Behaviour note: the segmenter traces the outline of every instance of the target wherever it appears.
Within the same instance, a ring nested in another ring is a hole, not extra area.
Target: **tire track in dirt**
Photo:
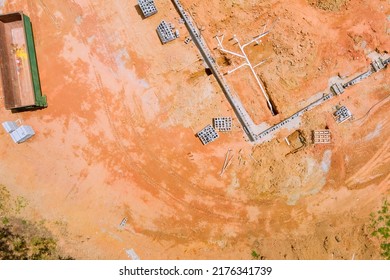
[[[191,182],[188,182],[191,186],[193,189],[200,190],[203,194],[207,194],[208,195],[212,194],[215,196],[217,196],[225,201],[231,201],[231,199],[226,199],[223,195],[201,188],[201,186]],[[177,178],[179,183],[180,182],[186,181],[186,179],[171,168],[170,168],[165,169],[169,172],[169,174]],[[143,148],[143,152],[147,152],[150,157],[148,158],[154,158],[155,156],[150,150],[144,149]],[[156,158],[160,166],[164,166],[165,164],[163,161],[158,158]],[[121,14],[119,14],[119,17],[124,26],[127,26]],[[134,130],[138,137],[141,138],[142,136],[140,133],[135,130]],[[96,8],[95,10],[92,4],[90,6],[94,11],[94,13],[97,13]],[[129,108],[126,108],[125,113],[129,113],[130,112]],[[135,119],[133,115],[129,114],[129,116],[133,119]],[[128,34],[127,28],[123,30],[126,32],[124,33]],[[99,32],[103,33],[103,30]],[[241,201],[239,200],[234,200],[237,201]],[[107,50],[107,45],[106,48]]]
[[[353,175],[345,181],[348,187],[349,187],[372,180],[372,175],[374,170],[380,166],[384,165],[386,166],[390,166],[390,138],[384,142],[379,150],[372,156],[370,160]]]
[[[98,70],[93,63],[93,57],[91,53],[89,53],[89,59],[93,67],[98,88],[100,103],[102,103],[106,115],[113,134],[115,137],[115,143],[118,149],[126,156],[128,160],[124,161],[127,168],[132,169],[136,168],[138,173],[142,175],[143,179],[150,185],[159,189],[169,198],[177,202],[188,209],[193,209],[201,213],[209,215],[211,217],[240,224],[247,221],[247,219],[237,218],[237,216],[218,213],[207,209],[194,206],[194,204],[183,199],[175,197],[171,192],[156,181],[144,171],[141,165],[132,159],[126,148],[119,139],[121,139],[120,133],[113,120],[109,105],[110,98],[106,98],[108,94]],[[107,44],[103,38],[108,38],[100,26],[101,25],[96,24],[97,33],[102,40],[100,40],[101,45],[109,58],[110,62],[115,66],[115,62],[112,58],[112,55]],[[154,157],[160,166],[164,166],[164,163],[148,150],[144,148],[143,149],[141,144],[136,147],[149,156],[149,160]],[[201,194],[195,191],[195,196],[199,197],[202,194],[210,195],[210,192],[203,189],[189,181],[192,191],[197,190],[201,191]],[[178,185],[182,185],[182,182],[186,180],[171,168],[164,170],[177,179]],[[83,44],[88,45],[86,38],[86,35],[81,28],[76,26]],[[89,8],[98,20],[99,13],[98,12],[91,1],[89,1]],[[127,108],[125,104],[121,104],[125,107],[125,111],[132,120],[134,120],[134,116],[130,112],[129,108]],[[231,199],[222,198],[224,197],[221,194],[219,198],[224,203],[231,202]],[[131,130],[142,140],[142,135],[134,129]],[[236,207],[243,207],[238,199],[236,202],[237,203]]]

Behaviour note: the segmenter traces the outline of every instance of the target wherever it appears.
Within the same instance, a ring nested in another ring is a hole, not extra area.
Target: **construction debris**
[[[124,218],[121,222],[119,226],[120,229],[121,227],[121,229],[125,227],[128,219],[126,218]]]
[[[223,166],[221,170],[220,176],[222,176],[227,168],[229,167],[232,161],[233,157],[233,154],[230,158],[229,155],[232,150],[231,149],[227,149],[229,150],[227,151]]]
[[[233,155],[232,155],[226,165],[224,169],[222,175],[221,173],[221,177],[223,174],[230,165],[231,164],[233,159]]]
[[[252,159],[256,164],[261,165],[261,163],[259,161],[254,158],[252,154],[249,154]]]
[[[221,170],[220,176],[222,176],[227,167],[229,162],[231,159],[231,157],[229,161],[229,153],[231,152],[231,148],[230,150],[229,148],[226,154],[222,169]]]

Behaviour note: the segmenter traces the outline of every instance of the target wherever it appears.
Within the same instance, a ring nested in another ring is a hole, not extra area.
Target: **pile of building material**
[[[313,131],[313,140],[314,144],[326,144],[331,143],[331,134],[330,130],[326,129],[324,130],[317,130]]]
[[[204,145],[205,145],[216,140],[219,136],[217,132],[211,125],[207,125],[206,127],[199,132],[198,131],[197,135],[203,144]]]
[[[7,121],[2,123],[3,127],[7,133],[10,133],[16,130],[18,127],[17,123],[12,121]]]
[[[3,127],[8,134],[9,132],[9,134],[15,143],[19,144],[24,142],[31,138],[31,137],[35,135],[35,133],[31,126],[23,125],[18,127],[17,123],[12,121],[2,122]]]
[[[174,32],[174,27],[169,23],[163,20],[158,26],[157,28],[157,32],[162,43],[163,44],[165,44],[169,42],[174,40],[179,37],[179,33],[178,31]]]
[[[386,62],[381,58],[379,57],[378,59],[374,60],[371,64],[373,68],[374,71],[377,72],[383,69],[387,66]]]
[[[335,117],[337,123],[342,123],[347,120],[351,118],[352,116],[352,114],[347,107],[343,106],[339,107],[334,114],[334,118]]]
[[[213,123],[214,127],[217,131],[224,132],[231,131],[232,127],[232,118],[230,117],[220,117],[216,118],[213,118]]]
[[[145,18],[148,17],[149,17],[157,13],[157,9],[155,5],[154,0],[138,0],[138,3],[141,10]]]
[[[330,88],[332,93],[336,95],[340,95],[343,94],[345,90],[342,84],[340,83],[337,83],[333,84]]]

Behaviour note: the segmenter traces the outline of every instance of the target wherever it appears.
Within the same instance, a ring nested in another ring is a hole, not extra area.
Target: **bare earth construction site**
[[[370,236],[370,215],[390,193],[390,73],[389,69],[390,25],[390,7],[388,1],[329,0],[257,1],[218,0],[200,1],[155,0],[157,11],[152,8],[146,16],[136,1],[43,1],[0,1],[0,14],[22,11],[30,17],[33,26],[42,92],[46,95],[48,107],[41,110],[13,113],[0,106],[0,122],[18,120],[33,127],[36,135],[18,146],[2,131],[0,135],[0,185],[11,197],[27,201],[21,210],[1,214],[36,222],[49,231],[64,254],[80,259],[252,259],[254,252],[265,259],[380,259],[377,241]]]

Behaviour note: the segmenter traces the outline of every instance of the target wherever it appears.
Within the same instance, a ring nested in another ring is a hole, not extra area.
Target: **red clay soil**
[[[282,137],[257,146],[248,142],[234,114],[214,78],[205,74],[204,65],[194,44],[184,44],[187,32],[170,0],[157,1],[158,14],[142,20],[134,1],[41,1],[5,1],[2,13],[21,10],[32,19],[43,94],[47,95],[49,107],[43,110],[13,114],[1,107],[0,121],[20,119],[35,129],[36,135],[24,144],[16,145],[4,131],[0,133],[0,182],[15,196],[23,196],[29,204],[20,215],[35,221],[42,221],[53,233],[64,252],[78,259],[128,259],[125,250],[133,248],[141,259],[250,259],[253,250],[268,259],[380,259],[378,243],[369,236],[369,214],[377,209],[390,190],[389,69],[385,70],[346,91],[343,95],[304,115],[300,127],[309,144],[293,155]],[[220,1],[216,0],[198,1],[183,0],[183,6],[190,10],[211,49],[217,45],[213,37],[219,30],[228,37],[236,34],[243,42],[257,35],[265,22],[275,22],[273,32],[250,54],[253,60],[269,57],[268,61],[257,70],[281,114],[275,118],[270,115],[248,69],[226,76],[257,123],[273,123],[302,107],[311,96],[327,88],[329,78],[337,75],[348,76],[367,69],[370,62],[365,55],[372,50],[389,51],[389,6],[383,1],[337,1],[328,5],[323,1]],[[203,146],[195,134],[218,116],[233,116],[234,131],[222,134],[216,142]],[[162,46],[155,30],[162,18],[173,23],[180,30],[181,38]],[[332,131],[332,145],[311,145],[311,131],[327,127]],[[337,125],[331,115],[338,104],[346,105],[354,115],[353,120]],[[220,173],[228,149],[232,149],[233,161],[221,177]],[[122,230],[118,226],[125,216],[128,222]],[[222,55],[216,50],[212,50],[219,62]],[[220,66],[225,73],[232,66]]]

